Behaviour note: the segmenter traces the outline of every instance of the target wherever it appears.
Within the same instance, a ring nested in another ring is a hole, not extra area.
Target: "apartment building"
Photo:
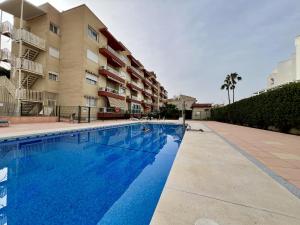
[[[275,69],[272,72],[267,78],[267,86],[266,88],[255,93],[255,94],[259,94],[275,88],[277,88],[285,84],[293,82],[300,82],[300,36],[297,36],[295,40],[295,53],[292,54],[291,57],[286,60],[279,62]]]
[[[29,114],[39,109],[43,106],[49,108],[42,113],[53,113],[56,106],[86,106],[94,108],[99,119],[123,117],[125,112],[138,115],[156,110],[167,100],[167,91],[159,82],[155,73],[145,68],[142,64],[109,30],[101,21],[85,4],[60,12],[48,3],[37,7],[23,0],[23,13],[21,9],[22,1],[18,0],[8,0],[0,3],[0,9],[15,16],[13,25],[6,21],[1,21],[1,34],[11,38],[12,42],[11,53],[6,49],[1,49],[1,60],[11,63],[11,74],[9,79],[3,76],[0,77],[0,86],[4,87],[11,96],[21,102],[25,113]]]

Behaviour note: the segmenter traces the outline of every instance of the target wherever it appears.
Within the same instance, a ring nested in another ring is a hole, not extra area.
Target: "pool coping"
[[[152,121],[146,120],[148,121],[131,121],[115,124],[105,124],[91,125],[84,127],[77,127],[59,128],[55,128],[51,130],[41,130],[37,132],[35,132],[31,134],[26,133],[22,133],[14,135],[10,135],[2,137],[0,137],[0,144],[15,141],[19,141],[26,140],[31,138],[35,138],[50,137],[57,135],[62,135],[77,132],[91,131],[96,130],[105,129],[109,129],[122,126],[120,127],[136,124],[155,124],[176,125],[180,125],[180,123],[163,121]]]

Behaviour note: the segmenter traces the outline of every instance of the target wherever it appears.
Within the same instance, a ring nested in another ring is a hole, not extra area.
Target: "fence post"
[[[78,123],[80,123],[81,119],[81,106],[78,106]]]
[[[23,105],[21,101],[20,106],[20,114],[22,117],[22,113],[23,109],[22,110]]]
[[[60,107],[62,106],[58,106],[58,122],[60,122]]]
[[[88,121],[90,124],[90,117],[91,107],[89,105],[88,110]]]

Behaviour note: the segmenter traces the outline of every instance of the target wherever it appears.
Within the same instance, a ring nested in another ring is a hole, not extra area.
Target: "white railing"
[[[124,55],[122,55],[112,48],[113,47],[107,46],[107,49],[111,52],[118,58],[125,63],[126,63],[126,61],[123,56]]]
[[[136,73],[140,75],[142,78],[143,76],[144,75],[140,72],[142,71],[140,71],[134,67],[133,66],[129,67]]]
[[[118,95],[123,96],[126,94],[124,93],[123,93],[118,90],[108,87],[100,87],[99,90],[102,91],[113,93]]]
[[[1,49],[0,53],[0,57],[1,61],[5,61],[10,62],[11,60],[11,53],[8,49],[4,48],[6,49]]]
[[[14,33],[13,38],[18,41],[21,40],[31,45],[32,45],[41,49],[45,49],[46,46],[45,41],[45,40],[30,32],[26,30],[22,29],[17,29]]]
[[[34,101],[42,102],[44,99],[44,92],[31,90],[29,89],[21,89],[20,92],[20,98],[21,100]]]
[[[109,66],[101,66],[101,68],[109,71],[116,75],[117,75],[122,78],[125,79],[126,78],[124,74]]]
[[[13,34],[14,32],[14,28],[12,24],[8,21],[5,21],[1,23],[0,28],[1,33],[6,33]]]
[[[145,88],[145,91],[148,93],[152,95],[152,91],[147,88]]]
[[[153,102],[150,100],[144,99],[144,102],[148,104],[152,104]]]
[[[138,96],[133,96],[132,94],[131,99],[139,101],[141,101],[141,98]]]
[[[138,83],[133,80],[131,80],[131,83],[136,86],[142,89],[143,89],[143,86],[139,83]]]
[[[16,98],[16,88],[14,84],[5,76],[0,76],[0,86],[5,87],[12,96],[12,97]]]
[[[16,62],[15,63],[16,69],[22,68],[20,69],[27,70],[29,72],[37,73],[38,74],[43,75],[43,68],[42,64],[26,59],[20,58],[16,58]]]

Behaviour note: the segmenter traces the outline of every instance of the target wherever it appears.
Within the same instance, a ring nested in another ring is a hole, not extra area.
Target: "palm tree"
[[[242,78],[239,74],[238,76],[238,73],[232,73],[229,75],[230,77],[231,84],[230,89],[232,90],[233,94],[232,99],[233,97],[233,104],[235,100],[235,98],[234,100],[235,94],[235,90],[237,82],[238,81],[242,80]]]
[[[227,90],[228,98],[229,105],[231,103],[230,99],[230,95],[229,90],[231,87],[231,80],[230,75],[227,75],[222,86],[221,85],[221,90],[225,90],[223,89]]]

